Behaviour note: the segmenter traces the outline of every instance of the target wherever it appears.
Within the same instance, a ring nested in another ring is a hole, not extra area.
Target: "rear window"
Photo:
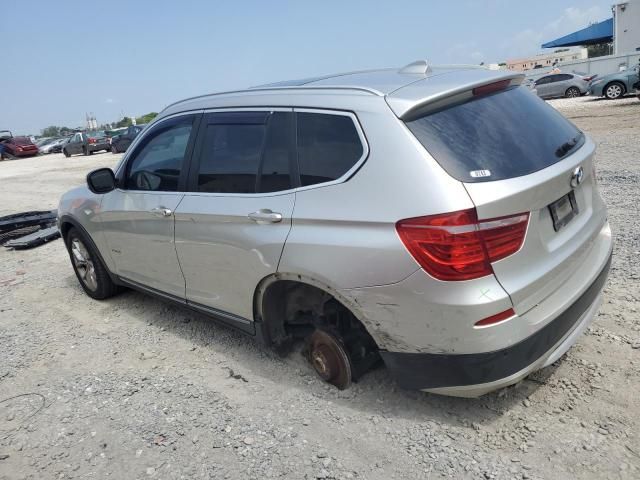
[[[93,132],[87,132],[87,136],[93,138],[101,138],[106,136],[105,132],[103,131],[97,131]]]
[[[479,182],[501,180],[530,174],[554,164],[581,146],[584,141],[584,135],[558,112],[524,88],[516,87],[469,101],[407,122],[407,126],[426,149],[451,176],[462,182]]]

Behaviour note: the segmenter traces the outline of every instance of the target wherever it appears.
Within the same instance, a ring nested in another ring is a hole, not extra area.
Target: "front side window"
[[[192,129],[193,117],[191,115],[169,120],[155,129],[139,144],[128,165],[125,183],[127,189],[134,190],[157,191],[177,191],[186,151]]]
[[[297,140],[298,160],[301,186],[307,186],[332,181],[340,178],[352,168],[362,157],[364,149],[357,130],[351,117],[346,115],[318,113],[297,112]]]

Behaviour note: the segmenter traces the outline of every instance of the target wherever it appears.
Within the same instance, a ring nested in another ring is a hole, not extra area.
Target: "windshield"
[[[425,148],[451,176],[462,182],[479,182],[500,180],[530,174],[554,164],[581,146],[585,136],[571,123],[553,108],[524,88],[515,87],[501,92],[479,97],[467,102],[429,114],[407,123],[408,127]]]

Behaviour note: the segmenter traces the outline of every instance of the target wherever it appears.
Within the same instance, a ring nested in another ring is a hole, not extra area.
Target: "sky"
[[[495,63],[541,52],[540,44],[610,17],[612,0],[407,0],[381,1],[179,0],[94,1],[2,0],[4,17],[0,23],[0,40],[4,54],[0,67],[0,129],[10,129],[16,134],[37,134],[48,125],[76,127],[84,124],[86,112],[93,112],[99,123],[115,122],[124,115],[137,116],[164,108],[169,103],[191,96],[278,81],[353,70],[401,66],[421,58],[433,63]]]

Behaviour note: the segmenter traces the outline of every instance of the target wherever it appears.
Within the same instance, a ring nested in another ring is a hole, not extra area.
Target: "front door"
[[[66,147],[68,153],[72,155],[81,153],[83,144],[82,135],[81,133],[76,133],[70,140]]]
[[[184,300],[185,284],[176,253],[174,239],[175,227],[175,212],[183,198],[184,183],[186,179],[186,166],[195,134],[194,122],[199,115],[187,114],[164,120],[153,127],[138,144],[118,174],[118,188],[104,196],[99,220],[112,258],[116,266],[116,273],[125,280]]]
[[[276,271],[286,238],[290,230],[295,198],[292,170],[295,160],[295,138],[292,111],[265,111],[207,113],[203,118],[193,158],[187,193],[176,210],[176,246],[180,263],[185,276],[187,302],[210,311],[240,327],[250,326],[249,320],[253,319],[253,298],[256,286],[263,278]]]

